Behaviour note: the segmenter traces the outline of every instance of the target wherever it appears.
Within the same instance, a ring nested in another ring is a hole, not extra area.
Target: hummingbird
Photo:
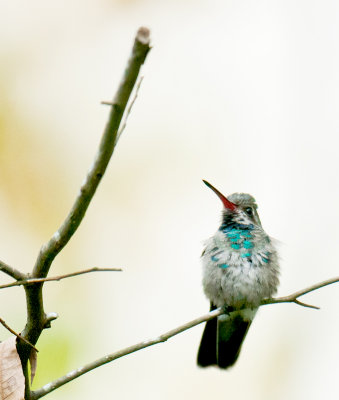
[[[203,274],[203,289],[210,302],[210,311],[222,307],[226,313],[206,322],[198,353],[197,363],[200,367],[215,366],[224,369],[232,366],[237,361],[244,340],[255,315],[263,299],[272,297],[276,292],[279,281],[279,268],[277,251],[271,238],[266,234],[261,225],[255,200],[250,194],[236,193],[226,197],[204,179],[203,181],[208,187],[215,192],[222,202],[223,206],[221,225],[216,233],[206,241],[204,250],[202,254]]]

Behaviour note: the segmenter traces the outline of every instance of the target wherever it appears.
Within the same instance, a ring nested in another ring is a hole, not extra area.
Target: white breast
[[[233,307],[237,309],[245,307],[253,308],[257,307],[264,298],[271,297],[276,291],[278,284],[278,279],[279,269],[276,251],[271,242],[265,243],[257,249],[252,249],[250,258],[242,258],[240,252],[232,250],[226,242],[221,232],[217,232],[206,244],[206,248],[202,257],[203,267],[203,287],[206,295],[215,306],[220,307],[226,305]],[[267,261],[267,254],[269,254],[269,258]]]

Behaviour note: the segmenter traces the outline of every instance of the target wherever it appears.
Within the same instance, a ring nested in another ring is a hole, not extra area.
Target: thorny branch
[[[8,284],[0,285],[0,289],[8,288],[17,286],[35,284],[44,282],[59,281],[68,278],[93,272],[120,272],[123,270],[120,268],[102,268],[94,267],[89,269],[88,269],[66,274],[53,277],[41,278],[28,278],[14,282]]]
[[[47,384],[41,388],[31,393],[31,399],[36,400],[46,395],[67,383],[96,368],[122,357],[153,345],[167,341],[168,339],[193,327],[201,323],[217,317],[225,312],[223,308],[219,308],[171,330],[153,339],[147,340],[118,351],[107,355],[72,371],[65,375]],[[317,308],[317,307],[307,305],[298,301],[297,298],[310,292],[339,281],[339,276],[313,285],[288,296],[277,298],[267,299],[263,301],[261,305],[284,303],[296,303],[296,304],[308,307]]]

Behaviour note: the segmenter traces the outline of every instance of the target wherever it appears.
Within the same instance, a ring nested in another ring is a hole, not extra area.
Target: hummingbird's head
[[[261,227],[261,224],[259,216],[257,212],[257,205],[254,198],[250,195],[245,193],[235,193],[227,197],[225,196],[215,188],[207,181],[203,180],[203,181],[209,188],[215,192],[222,202],[224,207],[223,212],[223,225],[227,225],[235,222],[240,224],[247,225],[253,224]]]

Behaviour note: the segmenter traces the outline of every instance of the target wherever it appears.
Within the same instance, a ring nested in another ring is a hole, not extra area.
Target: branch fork
[[[108,165],[115,148],[118,139],[125,127],[127,118],[135,101],[140,83],[137,86],[135,98],[130,102],[131,106],[127,109],[128,103],[138,78],[140,70],[150,50],[150,31],[142,26],[137,32],[131,54],[117,91],[112,102],[108,120],[92,165],[88,172],[71,209],[61,225],[49,240],[41,248],[31,274],[25,274],[1,261],[0,262],[0,270],[17,281],[0,287],[0,289],[23,285],[26,294],[27,312],[27,321],[24,329],[19,335],[2,320],[0,322],[18,338],[17,345],[17,350],[21,360],[25,376],[26,386],[25,399],[32,399],[32,394],[30,390],[27,364],[33,348],[36,351],[35,345],[44,329],[50,327],[52,321],[58,317],[56,313],[45,313],[44,309],[42,289],[45,282],[54,281],[91,272],[108,271],[120,271],[120,269],[112,268],[94,268],[60,276],[49,278],[47,276],[54,259],[67,244],[74,234],[82,221]],[[122,125],[124,114],[125,119]]]

